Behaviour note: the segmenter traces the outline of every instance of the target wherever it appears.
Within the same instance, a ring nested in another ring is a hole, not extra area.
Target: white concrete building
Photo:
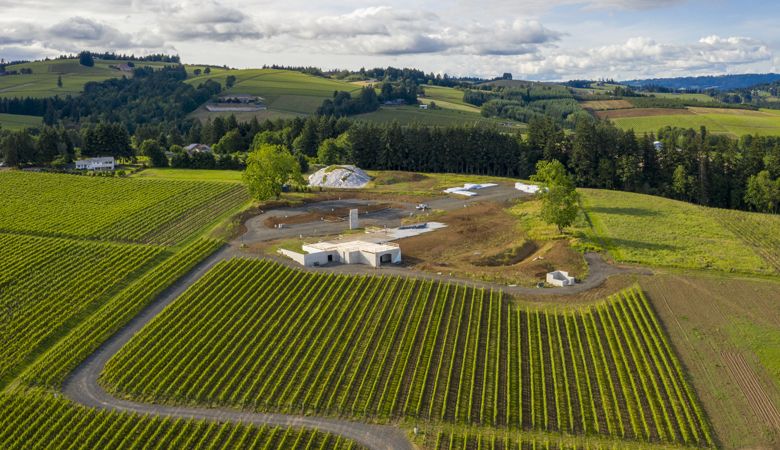
[[[308,267],[325,265],[331,263],[354,264],[364,264],[376,267],[386,264],[396,264],[402,261],[400,248],[397,244],[389,243],[378,243],[357,240],[353,241],[339,242],[332,241],[313,244],[306,244],[302,246],[303,253],[280,248],[279,253],[292,259],[302,265]]]
[[[561,287],[566,286],[574,285],[576,281],[574,277],[569,276],[568,272],[564,271],[552,271],[554,272],[547,273],[546,280],[548,284]]]
[[[115,166],[115,161],[113,157],[97,157],[93,158],[85,159],[75,161],[75,165],[76,169],[81,170],[114,170]]]

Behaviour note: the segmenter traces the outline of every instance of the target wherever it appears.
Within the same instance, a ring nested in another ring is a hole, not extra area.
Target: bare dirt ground
[[[453,210],[436,217],[436,220],[448,224],[447,228],[399,241],[406,264],[416,269],[446,273],[463,278],[472,278],[511,284],[522,284],[531,285],[544,279],[546,273],[552,270],[565,270],[577,278],[585,275],[587,269],[581,254],[570,248],[567,241],[561,240],[542,242],[536,242],[526,239],[517,225],[517,219],[507,212],[501,204],[493,202],[485,202]]]
[[[654,116],[671,115],[693,115],[694,113],[687,109],[663,108],[636,108],[632,109],[626,109],[602,111],[597,111],[596,114],[599,118],[606,119],[621,118]]]
[[[720,277],[700,274],[673,274],[667,273],[639,279],[640,283],[661,319],[676,351],[681,358],[714,429],[721,447],[728,449],[780,449],[780,427],[777,422],[776,412],[780,406],[780,379],[776,379],[748,342],[733,332],[736,323],[756,324],[780,331],[780,283],[772,280],[756,280]]]

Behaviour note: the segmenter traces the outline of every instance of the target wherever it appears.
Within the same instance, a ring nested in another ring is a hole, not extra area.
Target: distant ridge
[[[702,90],[706,89],[727,90],[747,88],[761,84],[766,84],[771,83],[780,79],[780,74],[772,73],[765,74],[742,74],[714,76],[683,77],[647,79],[623,81],[621,84],[632,86],[651,86],[653,85],[671,89]]]

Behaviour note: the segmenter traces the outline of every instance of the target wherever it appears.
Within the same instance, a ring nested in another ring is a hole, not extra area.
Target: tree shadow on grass
[[[648,209],[633,207],[610,207],[600,206],[590,208],[590,212],[598,213],[620,215],[642,217],[651,217],[660,215],[658,211]]]
[[[608,240],[613,247],[629,249],[633,249],[663,251],[681,251],[682,247],[654,242],[647,242],[641,241],[616,238],[612,238]]]

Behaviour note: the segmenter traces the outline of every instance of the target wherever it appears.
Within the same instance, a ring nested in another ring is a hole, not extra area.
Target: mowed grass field
[[[110,65],[124,64],[126,61],[103,60],[97,59],[93,68],[80,65],[77,59],[63,59],[61,60],[41,61],[7,66],[6,70],[20,70],[24,68],[32,69],[34,73],[27,75],[0,76],[0,97],[33,97],[37,98],[57,96],[76,95],[83,91],[84,84],[91,81],[101,81],[111,78],[118,78],[124,76],[131,77],[132,73],[110,68]],[[166,63],[135,61],[136,66],[164,67]],[[62,78],[63,87],[56,86],[58,77]]]
[[[425,125],[440,126],[463,124],[491,124],[500,126],[506,122],[512,125],[507,129],[525,129],[525,124],[504,119],[492,118],[486,118],[475,112],[471,112],[466,110],[452,109],[423,110],[416,106],[382,106],[378,111],[351,116],[352,120],[382,123],[397,122],[402,125],[407,125],[418,123]]]
[[[704,446],[713,445],[708,424],[656,317],[641,292],[632,288],[589,306],[564,310],[520,307],[500,292],[463,285],[396,277],[350,276],[305,272],[267,261],[235,259],[219,263],[126,345],[107,365],[100,381],[113,393],[144,401],[231,406],[249,410],[307,413],[387,420],[400,419],[440,422],[486,427],[502,427],[578,435],[601,435],[618,443],[624,440]]]
[[[657,266],[704,269],[713,269],[721,271],[767,274],[778,273],[776,239],[761,239],[780,231],[780,217],[734,211],[728,212],[664,198],[640,194],[605,190],[581,189],[583,206],[592,225],[592,229],[584,231],[594,243],[603,245],[612,257],[618,261]]]
[[[187,169],[165,168],[148,168],[135,173],[130,177],[135,178],[170,180],[202,181],[241,183],[243,171],[233,170],[211,170]]]
[[[639,133],[645,133],[656,132],[661,128],[668,126],[697,129],[702,126],[706,126],[710,132],[738,137],[744,135],[780,136],[780,110],[763,109],[759,111],[728,109],[687,107],[688,114],[681,114],[681,111],[670,111],[670,114],[660,114],[655,110],[651,111],[651,115],[644,116],[641,109],[633,110],[632,117],[609,117],[617,126],[623,129],[632,129]]]
[[[0,114],[0,128],[14,131],[29,128],[41,127],[43,124],[42,117],[38,116],[7,114]]]
[[[214,80],[225,86],[226,77],[232,75],[236,77],[235,85],[223,93],[248,94],[263,97],[270,110],[291,114],[313,114],[320,105],[324,99],[332,97],[334,91],[340,90],[355,93],[360,90],[360,86],[345,82],[314,76],[292,71],[269,69],[254,69],[232,70],[212,69],[212,73],[193,76],[186,81],[195,85],[209,79]]]

